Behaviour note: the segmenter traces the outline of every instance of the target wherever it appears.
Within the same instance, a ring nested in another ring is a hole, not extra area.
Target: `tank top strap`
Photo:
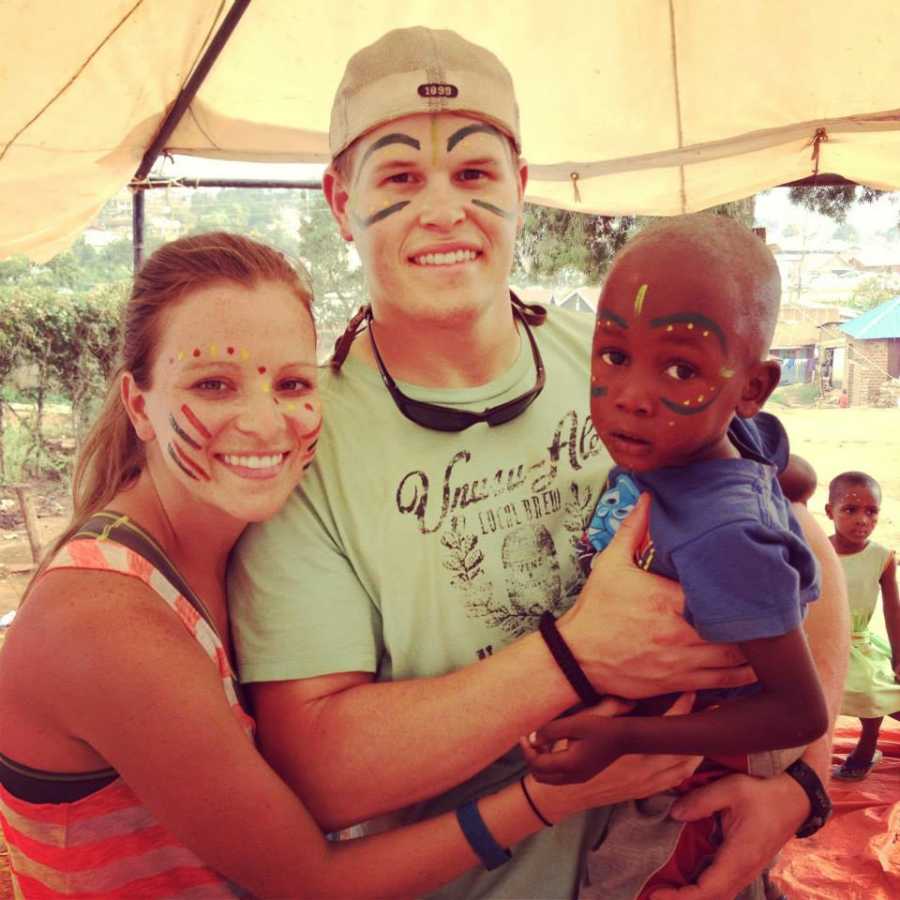
[[[154,591],[173,609],[187,629],[218,668],[230,704],[246,729],[252,732],[252,721],[247,700],[226,653],[224,642],[216,629],[213,619],[202,600],[193,590],[153,537],[124,515],[111,511],[103,511],[90,518],[59,551],[40,576],[57,569],[84,569],[115,572],[138,578]]]

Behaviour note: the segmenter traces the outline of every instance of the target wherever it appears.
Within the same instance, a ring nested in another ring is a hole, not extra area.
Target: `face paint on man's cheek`
[[[366,229],[379,222],[400,211],[409,205],[410,201],[400,201],[391,205],[376,211],[365,217],[358,216],[355,211],[351,210],[350,215],[353,222],[357,228]]]
[[[482,208],[506,220],[512,220],[516,218],[516,213],[506,210],[487,201],[477,199],[473,199],[472,204],[480,208]]]

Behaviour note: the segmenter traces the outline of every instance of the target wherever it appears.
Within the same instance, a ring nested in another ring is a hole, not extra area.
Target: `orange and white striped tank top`
[[[130,898],[177,898],[181,900],[250,896],[248,892],[210,868],[158,823],[128,786],[112,769],[82,774],[40,772],[0,756],[0,823],[8,850],[15,898]],[[47,570],[67,568],[111,571],[138,578],[150,587],[172,608],[218,670],[226,697],[251,742],[255,725],[238,700],[239,689],[222,642],[204,614],[203,606],[150,538],[121,517],[100,514],[108,519],[98,538],[83,531],[62,548]],[[129,531],[129,543],[143,552],[117,542],[124,528]],[[77,782],[84,782],[89,793],[80,797]],[[147,559],[147,555],[168,572],[169,578]],[[45,799],[74,796],[79,799]]]

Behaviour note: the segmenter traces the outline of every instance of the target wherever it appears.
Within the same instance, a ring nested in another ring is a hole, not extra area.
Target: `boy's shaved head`
[[[735,289],[722,291],[721,317],[729,320],[751,356],[757,360],[767,354],[774,332],[780,304],[780,275],[773,256],[758,236],[735,220],[725,216],[708,213],[699,213],[660,221],[645,229],[629,242],[616,258],[611,273],[625,263],[634,263],[645,254],[662,254],[672,258],[673,272],[680,266],[688,267],[701,266],[708,271],[710,277]]]
[[[848,471],[838,475],[830,482],[828,502],[833,505],[853,487],[860,487],[868,489],[880,502],[881,494],[880,484],[872,477],[860,471]]]

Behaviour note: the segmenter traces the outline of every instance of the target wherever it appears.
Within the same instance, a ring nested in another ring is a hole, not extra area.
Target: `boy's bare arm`
[[[701,753],[707,755],[733,755],[808,744],[826,732],[829,722],[826,704],[805,639],[800,628],[782,636],[745,642],[740,646],[756,672],[761,688],[759,693],[727,702],[719,707],[679,717],[620,718],[607,720],[583,714],[550,723],[538,732],[537,743],[545,752],[525,752],[537,779],[554,783],[585,780],[609,764],[620,755],[631,753]],[[568,739],[569,745],[565,751],[546,752],[560,738]]]

